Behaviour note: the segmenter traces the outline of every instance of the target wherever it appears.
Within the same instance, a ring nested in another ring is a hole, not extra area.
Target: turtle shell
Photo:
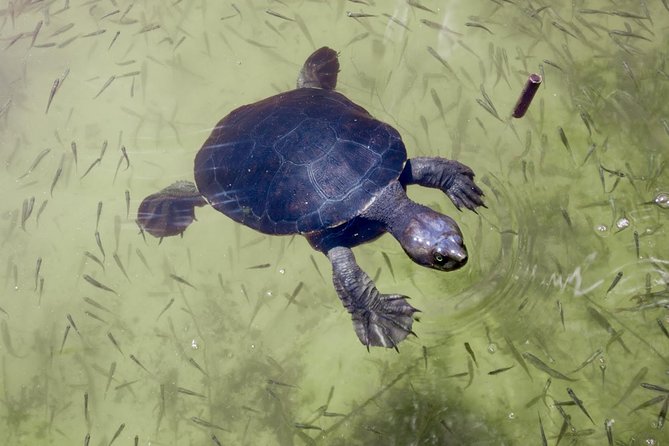
[[[220,121],[196,156],[194,168],[195,180],[199,191],[214,208],[240,223],[267,234],[307,233],[337,226],[359,215],[389,183],[398,178],[406,160],[406,149],[397,131],[390,126],[373,118],[367,111],[336,91],[313,88],[299,88],[236,109]]]

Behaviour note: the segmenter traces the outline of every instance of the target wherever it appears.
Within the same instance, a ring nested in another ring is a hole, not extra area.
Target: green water
[[[641,382],[668,387],[669,341],[656,321],[669,328],[668,312],[661,305],[669,296],[668,211],[650,203],[659,192],[669,192],[666,168],[669,139],[669,68],[665,67],[669,13],[661,1],[421,1],[429,11],[403,1],[268,1],[14,1],[0,5],[0,274],[0,366],[0,438],[12,445],[59,445],[88,444],[195,445],[384,444],[513,445],[542,444],[540,425],[553,446],[568,419],[560,444],[607,445],[605,422],[609,421],[615,445],[664,445],[669,435],[658,419],[664,401],[633,410],[663,393],[640,387]],[[471,254],[466,268],[443,274],[414,265],[390,236],[355,250],[358,260],[383,292],[406,293],[422,312],[414,328],[418,336],[401,343],[400,352],[362,347],[331,285],[329,263],[302,239],[266,237],[236,224],[210,208],[197,209],[197,220],[182,238],[142,240],[132,215],[143,197],[179,179],[192,179],[192,158],[215,123],[233,108],[293,87],[299,66],[312,50],[325,44],[340,51],[339,90],[401,131],[410,155],[441,155],[471,165],[486,195],[487,210],[458,213],[441,192],[411,188],[411,197],[457,218]],[[526,116],[516,121],[508,117],[529,73],[543,71],[544,82]],[[549,375],[518,356],[528,352],[574,381],[554,378],[544,393]],[[485,101],[482,88],[498,112],[498,120],[475,100]],[[83,278],[87,275],[115,291],[101,291]],[[440,31],[420,20],[441,23],[455,32]],[[371,13],[374,17],[350,18],[346,11]],[[570,387],[593,421],[573,403]],[[30,167],[45,149],[50,149],[31,172]],[[45,114],[55,79],[59,85]],[[22,219],[34,196],[33,213]],[[121,145],[127,149],[129,168],[122,157]],[[622,217],[630,226],[615,227]],[[102,260],[102,268],[86,252]]]

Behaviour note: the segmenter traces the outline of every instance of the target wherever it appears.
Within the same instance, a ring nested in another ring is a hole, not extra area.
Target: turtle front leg
[[[418,157],[407,160],[399,181],[405,186],[413,184],[440,189],[447,195],[459,210],[462,206],[472,210],[479,206],[485,207],[482,198],[484,194],[480,188],[474,183],[474,173],[470,167],[456,161],[437,157]]]
[[[406,302],[407,296],[394,294],[390,295],[380,293],[371,279],[357,264],[351,249],[344,247],[336,247],[326,252],[333,266],[333,282],[336,290],[343,304],[352,316],[354,329],[361,343],[367,346],[380,346],[397,349],[397,345],[410,334],[414,334],[412,330],[413,314],[419,311]]]
[[[195,218],[194,211],[195,206],[201,207],[207,204],[194,183],[186,181],[178,181],[156,193],[148,196],[140,204],[137,214],[137,224],[144,230],[155,237],[160,238],[182,234]]]

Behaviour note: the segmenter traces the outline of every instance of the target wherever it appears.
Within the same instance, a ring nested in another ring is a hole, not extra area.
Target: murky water
[[[481,445],[542,444],[542,431],[550,444],[667,445],[666,392],[640,386],[644,382],[667,388],[668,356],[669,210],[652,202],[660,192],[669,192],[667,171],[669,68],[665,67],[669,5],[662,1],[381,1],[164,2],[14,0],[0,8],[0,152],[2,293],[0,297],[0,431],[7,444],[176,445],[219,444],[426,444]],[[411,197],[457,218],[470,251],[470,264],[457,272],[441,273],[414,265],[390,236],[356,249],[357,259],[383,292],[406,293],[421,311],[416,333],[395,351],[361,346],[332,287],[329,262],[300,239],[266,237],[238,225],[210,208],[197,209],[197,220],[182,238],[142,240],[133,219],[139,200],[178,179],[192,179],[192,159],[214,124],[233,108],[293,87],[299,66],[312,50],[325,44],[340,51],[339,90],[400,130],[411,156],[440,155],[471,165],[486,195],[487,210],[458,213],[442,192],[411,188]],[[516,120],[509,116],[528,74],[541,73],[545,79],[526,117]]]

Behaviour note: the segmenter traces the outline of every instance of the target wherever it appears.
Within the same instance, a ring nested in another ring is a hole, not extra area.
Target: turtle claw
[[[376,299],[373,299],[369,306],[356,308],[351,311],[354,328],[359,339],[369,350],[369,346],[379,346],[389,348],[393,348],[399,352],[397,345],[410,334],[416,334],[412,331],[413,315],[418,310],[406,302],[407,297],[399,295],[387,295],[377,294]]]
[[[476,207],[483,206],[485,207],[482,198],[484,195],[483,191],[475,184],[473,179],[474,175],[472,171],[467,167],[457,162],[457,171],[451,174],[450,181],[445,181],[441,189],[447,195],[459,211],[463,206],[470,210],[474,211]]]

